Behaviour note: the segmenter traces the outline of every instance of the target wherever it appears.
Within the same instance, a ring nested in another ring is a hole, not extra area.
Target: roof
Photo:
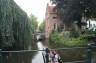
[[[56,6],[48,5],[46,11],[51,13],[52,11],[53,13],[53,10],[55,7]]]

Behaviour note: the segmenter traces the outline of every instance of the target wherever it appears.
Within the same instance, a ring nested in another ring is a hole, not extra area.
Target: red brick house
[[[62,25],[62,21],[60,21],[60,20],[56,14],[56,11],[53,10],[55,6],[47,4],[46,12],[45,17],[45,37],[48,38],[50,32],[53,30],[58,28],[58,25],[59,27],[61,23]]]
[[[60,20],[61,19],[57,16],[56,12],[57,14],[56,9],[54,11],[55,6],[53,5],[51,5],[47,4],[45,18],[45,37],[48,38],[51,31],[58,28],[59,27],[63,24],[63,28],[62,32],[65,33],[66,32],[71,28],[73,28],[77,30],[78,32],[82,30],[80,29],[86,29],[86,26],[81,25],[83,26],[81,27],[83,28],[79,29],[77,23],[77,21],[75,21],[69,24],[71,25],[69,27],[65,25],[64,21]],[[82,22],[86,22],[84,19],[84,17],[82,17]]]

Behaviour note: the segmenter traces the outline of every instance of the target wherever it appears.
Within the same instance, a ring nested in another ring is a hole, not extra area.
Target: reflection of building
[[[58,27],[59,25],[60,27],[61,22],[59,18],[57,17],[56,13],[57,12],[53,10],[55,6],[51,5],[47,5],[45,18],[45,34],[47,39],[49,35],[49,34],[53,29],[57,29]]]

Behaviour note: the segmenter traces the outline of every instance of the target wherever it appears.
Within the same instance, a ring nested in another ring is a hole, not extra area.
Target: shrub
[[[86,39],[91,42],[96,42],[96,31],[90,30],[86,29],[88,30],[84,30],[82,34],[81,33],[80,37]]]
[[[80,46],[86,46],[88,44],[87,40],[80,38],[69,38],[65,36],[64,36],[60,33],[57,31],[52,31],[50,34],[49,38],[49,42],[52,43],[50,44],[55,46],[56,47],[60,47],[58,46],[63,47],[67,47]]]
[[[66,42],[66,46],[70,46],[68,47],[73,46],[87,46],[88,43],[87,40],[80,38],[74,38],[72,39],[68,39]]]
[[[58,43],[59,42],[63,42],[63,35],[61,35],[58,31],[54,30],[50,33],[49,40],[51,42]]]
[[[78,32],[74,29],[70,29],[69,32],[69,37],[74,38],[78,37],[79,36]]]

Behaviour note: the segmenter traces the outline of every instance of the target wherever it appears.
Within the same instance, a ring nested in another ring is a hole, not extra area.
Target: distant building
[[[94,32],[96,29],[96,20],[88,19],[87,21],[86,18],[82,17],[82,22],[85,22],[87,24],[84,26],[82,26],[82,29],[86,29],[86,28],[90,30],[92,30],[92,28]]]
[[[91,19],[87,21],[87,28],[90,29],[88,30],[93,29],[94,32],[96,29],[96,21],[95,20],[91,20]]]
[[[45,37],[48,38],[51,31],[58,28],[58,26],[60,26],[62,22],[61,20],[60,22],[60,20],[56,14],[56,10],[53,10],[55,6],[53,5],[51,5],[47,4],[46,12],[45,17]]]

